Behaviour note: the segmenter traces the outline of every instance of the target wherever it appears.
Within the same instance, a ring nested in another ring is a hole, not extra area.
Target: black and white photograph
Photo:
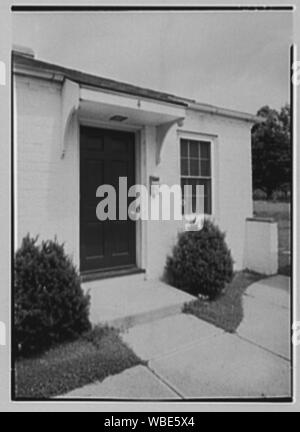
[[[242,4],[155,7],[106,7],[67,3],[59,6],[26,5],[22,3],[10,5],[10,64],[0,63],[2,87],[9,85],[10,133],[10,159],[6,164],[10,188],[9,201],[3,200],[3,218],[7,202],[11,219],[5,235],[10,245],[8,298],[9,323],[0,315],[1,344],[10,351],[10,368],[6,373],[11,401],[17,404],[40,402],[71,405],[75,410],[112,403],[115,411],[133,409],[125,403],[134,403],[141,412],[158,403],[161,410],[183,410],[192,402],[192,410],[206,409],[203,404],[246,404],[291,409],[296,401],[296,353],[300,340],[300,324],[297,320],[295,284],[296,212],[296,91],[300,78],[295,41],[295,5],[286,3],[268,7]],[[150,426],[200,427],[193,416],[178,419],[150,418]],[[138,419],[123,423],[121,418],[107,416],[104,427],[142,428]]]

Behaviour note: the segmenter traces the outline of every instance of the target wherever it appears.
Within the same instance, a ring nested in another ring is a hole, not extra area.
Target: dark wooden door
[[[135,265],[135,222],[130,220],[118,220],[119,200],[119,177],[127,177],[128,188],[133,185],[135,180],[134,169],[134,134],[127,132],[81,126],[80,131],[80,271],[93,271]],[[104,198],[96,198],[96,189],[103,184],[113,185],[116,189],[117,219],[101,221],[96,216],[96,205]]]

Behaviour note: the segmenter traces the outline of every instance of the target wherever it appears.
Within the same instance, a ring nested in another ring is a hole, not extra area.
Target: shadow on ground
[[[233,281],[227,285],[223,294],[213,301],[198,299],[185,305],[182,312],[192,314],[228,332],[233,333],[235,332],[242,321],[244,316],[243,309],[243,302],[242,298],[248,286],[262,278],[262,275],[246,271],[242,271],[235,274]]]

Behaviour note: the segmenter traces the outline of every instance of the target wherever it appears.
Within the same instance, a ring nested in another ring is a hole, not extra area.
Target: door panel
[[[81,127],[80,132],[80,271],[94,271],[116,267],[120,267],[135,264],[135,222],[130,220],[118,220],[119,208],[118,192],[119,186],[119,177],[127,177],[127,188],[134,184],[134,134],[126,132],[113,131],[104,129]],[[96,189],[103,184],[113,185],[116,190],[116,204],[117,220],[111,220],[99,221],[96,216],[96,207],[102,198],[96,197]]]

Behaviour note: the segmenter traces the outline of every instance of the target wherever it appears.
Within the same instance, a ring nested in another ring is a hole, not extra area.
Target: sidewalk
[[[147,360],[147,366],[138,366],[106,379],[100,383],[95,383],[74,391],[64,396],[69,398],[130,399],[162,400],[212,398],[238,398],[289,397],[291,392],[290,383],[290,346],[289,277],[275,276],[256,283],[249,287],[243,300],[244,319],[236,334],[229,334],[193,316],[179,313],[175,315],[133,327],[123,334],[123,338],[143,360]]]

